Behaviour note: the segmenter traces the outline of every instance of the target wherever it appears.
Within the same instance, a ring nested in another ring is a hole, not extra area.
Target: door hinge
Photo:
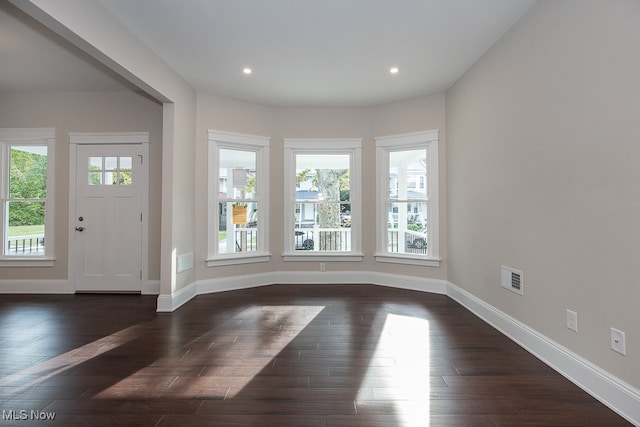
[[[141,212],[140,216],[140,220],[142,223],[143,219],[143,215]]]
[[[140,159],[140,163],[143,164],[143,159],[144,159],[143,155],[138,155],[138,156]]]
[[[142,279],[142,273],[143,273],[141,269],[140,271],[140,275],[139,273],[140,279],[141,281]]]

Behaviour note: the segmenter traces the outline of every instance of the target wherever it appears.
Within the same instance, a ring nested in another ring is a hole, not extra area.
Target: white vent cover
[[[194,256],[192,252],[186,254],[180,255],[177,256],[176,269],[178,274],[185,271],[190,269],[193,268]]]
[[[523,295],[523,272],[506,266],[501,266],[501,286],[514,292],[518,294]]]

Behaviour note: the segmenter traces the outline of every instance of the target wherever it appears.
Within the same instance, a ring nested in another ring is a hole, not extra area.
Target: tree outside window
[[[47,147],[35,145],[11,145],[9,149],[9,196],[7,201],[8,221],[7,237],[4,251],[4,255],[42,255],[44,251],[45,229],[45,210],[47,175]]]
[[[300,154],[296,156],[296,175],[300,190],[296,191],[307,197],[296,197],[297,228],[312,227],[317,228],[317,236],[307,235],[305,240],[313,239],[314,247],[322,251],[346,251],[350,246],[350,235],[342,230],[351,226],[350,213],[350,158],[349,154],[335,155]],[[308,244],[303,246],[297,245],[296,250],[304,250],[311,249]]]

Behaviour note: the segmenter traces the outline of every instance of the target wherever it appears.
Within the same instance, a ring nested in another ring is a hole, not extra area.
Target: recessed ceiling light
[[[248,75],[252,74],[252,69],[248,67],[244,67],[246,68],[242,68],[244,69],[242,70],[244,74]]]
[[[391,67],[389,71],[391,75],[392,74],[397,74],[399,71],[400,70],[396,67]]]

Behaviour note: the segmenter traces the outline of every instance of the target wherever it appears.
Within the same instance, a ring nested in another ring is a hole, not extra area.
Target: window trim
[[[375,258],[377,262],[381,262],[436,267],[440,266],[441,259],[439,252],[439,175],[438,168],[439,158],[438,153],[439,129],[385,136],[375,138],[376,152],[376,191],[377,195],[376,202],[376,249]],[[429,203],[429,214],[427,226],[428,253],[424,255],[388,252],[386,245],[387,226],[388,218],[387,212],[389,171],[389,152],[394,151],[416,149],[416,148],[428,150],[427,183],[427,199]]]
[[[362,246],[362,205],[361,201],[362,195],[361,176],[362,138],[284,138],[284,205],[284,250],[283,255],[284,261],[362,261],[363,257]],[[352,224],[351,229],[352,238],[351,245],[351,251],[347,252],[318,251],[301,253],[295,250],[293,236],[287,230],[295,230],[295,216],[292,207],[295,203],[295,196],[290,190],[296,188],[295,159],[296,154],[350,154],[350,197]]]
[[[270,137],[237,133],[209,129],[208,134],[208,217],[207,256],[205,260],[208,267],[266,262],[270,261],[271,256],[269,249],[269,158]],[[256,152],[256,170],[259,190],[255,197],[259,207],[258,212],[258,223],[262,226],[258,227],[258,250],[250,253],[244,252],[222,254],[218,253],[218,233],[219,227],[218,202],[219,163],[219,149],[242,149]]]
[[[45,251],[44,255],[25,256],[0,254],[0,267],[53,267],[55,262],[54,250],[55,246],[54,220],[55,206],[55,128],[0,128],[0,161],[2,172],[0,179],[0,192],[2,192],[2,200],[8,199],[9,170],[9,147],[16,145],[34,145],[47,147],[47,176],[45,206]],[[3,225],[0,229],[0,239],[4,245],[6,229],[4,225],[7,224],[6,213],[3,202],[0,207],[0,219]]]

